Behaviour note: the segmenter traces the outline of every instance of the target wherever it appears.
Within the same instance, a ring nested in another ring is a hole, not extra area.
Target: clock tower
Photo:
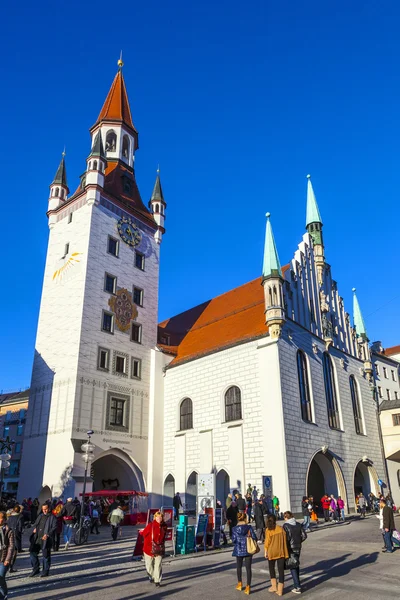
[[[91,129],[91,145],[78,188],[69,196],[64,153],[51,187],[47,214],[50,229],[30,393],[30,408],[26,425],[20,489],[22,496],[37,496],[42,500],[50,496],[74,496],[79,494],[83,485],[84,465],[81,448],[88,430],[93,430],[94,456],[87,489],[147,490],[151,353],[157,342],[158,286],[159,276],[160,224],[143,202],[136,182],[134,161],[138,145],[138,133],[133,122],[120,59],[118,70],[98,117]]]

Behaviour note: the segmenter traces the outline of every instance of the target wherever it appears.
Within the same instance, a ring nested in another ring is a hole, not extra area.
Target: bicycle
[[[91,525],[91,520],[89,516],[85,516],[78,526],[74,534],[74,543],[79,546],[84,544],[88,541],[89,533]]]

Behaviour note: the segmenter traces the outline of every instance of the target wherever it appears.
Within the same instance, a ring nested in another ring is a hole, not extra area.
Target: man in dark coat
[[[381,498],[380,502],[380,506],[382,510],[384,538],[386,548],[381,552],[393,553],[392,537],[393,531],[396,529],[394,520],[393,509],[389,506],[384,498]]]
[[[237,497],[236,501],[239,513],[240,512],[246,513],[246,510],[247,506],[246,501],[239,492],[238,494],[237,492],[236,499]]]
[[[9,568],[15,552],[14,534],[11,528],[6,525],[7,518],[5,512],[0,512],[0,543],[1,547],[0,554],[0,596],[5,599],[8,597],[8,591],[6,581],[6,574]]]
[[[232,501],[231,505],[229,507],[226,511],[226,516],[229,527],[230,538],[232,539],[232,528],[236,526],[238,521],[237,520],[238,510],[237,505],[235,501]]]
[[[57,521],[53,514],[50,511],[48,504],[42,504],[42,512],[37,518],[33,526],[33,532],[30,539],[31,543],[30,554],[32,569],[31,577],[38,575],[40,571],[40,565],[38,556],[41,549],[42,550],[43,562],[43,569],[40,577],[48,577],[51,563],[51,551],[52,541],[57,528]]]
[[[181,506],[182,508],[182,503],[181,498],[179,492],[176,492],[176,493],[173,499],[174,517],[175,520],[178,520],[179,512]]]
[[[17,557],[17,553],[22,552],[22,536],[24,525],[24,516],[21,512],[21,508],[20,505],[16,505],[13,510],[13,512],[8,518],[7,523],[8,527],[14,532],[15,548],[13,558],[10,565],[10,572],[16,572],[14,565]]]
[[[267,510],[265,506],[262,498],[255,502],[253,510],[257,537],[259,541],[264,541],[265,524],[264,517],[267,513]]]

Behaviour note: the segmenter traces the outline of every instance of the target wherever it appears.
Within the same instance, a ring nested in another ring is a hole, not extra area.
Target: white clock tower
[[[153,217],[152,202],[150,213],[142,201],[135,178],[134,159],[138,144],[138,133],[133,123],[122,71],[123,63],[118,61],[119,68],[97,120],[91,129],[92,142],[85,173],[81,175],[79,188],[69,196],[64,154],[50,189],[48,216],[50,231],[38,326],[20,480],[20,496],[37,496],[78,495],[82,487],[84,466],[81,449],[88,430],[94,430],[92,440],[96,447],[88,488],[147,491],[151,351],[156,347],[157,337],[159,255],[164,221]]]

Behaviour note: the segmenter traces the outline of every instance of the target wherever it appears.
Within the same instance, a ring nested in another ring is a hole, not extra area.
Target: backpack
[[[92,511],[92,517],[94,518],[98,518],[99,516],[98,510],[94,508]]]

